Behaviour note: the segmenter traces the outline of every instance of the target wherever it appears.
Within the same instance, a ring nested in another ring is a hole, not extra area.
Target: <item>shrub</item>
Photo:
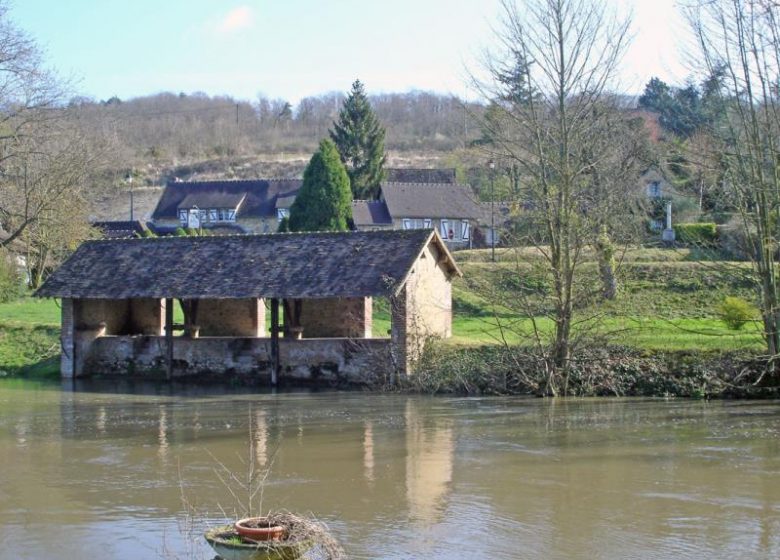
[[[757,315],[758,311],[752,304],[741,298],[729,296],[725,298],[718,308],[717,312],[720,319],[725,323],[727,327],[733,330],[739,330],[748,322],[753,320]]]
[[[4,251],[0,251],[0,303],[8,302],[16,299],[22,295],[24,290],[24,280],[22,275],[11,256],[7,255]]]
[[[716,223],[680,223],[673,226],[677,241],[687,244],[713,246],[718,240],[718,235]]]
[[[187,233],[184,228],[178,226],[174,232],[174,236],[181,237],[187,236]]]

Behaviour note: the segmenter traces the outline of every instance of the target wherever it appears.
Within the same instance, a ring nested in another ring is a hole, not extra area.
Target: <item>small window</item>
[[[179,219],[182,224],[186,226],[188,219],[188,213],[186,209],[180,209],[179,212]]]
[[[217,209],[209,209],[209,221],[214,222],[218,221],[218,213]]]
[[[409,219],[403,219],[402,221],[402,225],[404,230],[409,230],[414,229],[414,225],[413,220]]]
[[[284,208],[281,208],[277,209],[277,221],[280,222],[285,218],[289,218],[289,209]]]
[[[660,181],[655,181],[647,184],[647,195],[652,198],[660,198],[662,195]]]
[[[442,219],[440,223],[440,234],[443,239],[449,239],[449,221],[447,220]]]
[[[424,219],[423,222],[423,228],[426,229],[430,229],[432,226],[432,220],[430,219]]]
[[[227,212],[227,221],[231,222],[235,222],[236,220],[236,211],[233,209],[228,209]]]
[[[470,232],[470,225],[468,221],[469,220],[463,220],[461,224],[461,239],[466,240],[470,239],[469,238]]]

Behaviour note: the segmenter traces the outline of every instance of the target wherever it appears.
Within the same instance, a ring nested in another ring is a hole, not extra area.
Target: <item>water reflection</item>
[[[158,432],[158,455],[163,462],[165,463],[168,456],[169,449],[168,434],[168,423],[167,412],[164,406],[160,406],[159,409]]]
[[[374,448],[373,425],[373,421],[364,421],[363,442],[363,459],[364,475],[367,481],[372,482],[374,481],[374,468],[375,464],[374,459]]]
[[[454,440],[451,420],[435,418],[431,420],[422,415],[416,402],[409,400],[405,408],[406,436],[406,493],[410,517],[415,520],[426,524],[439,521],[444,508],[452,479],[454,451]]]
[[[233,499],[214,475],[215,458],[241,476],[248,460],[270,471],[261,507],[311,512],[328,523],[355,558],[621,558],[780,557],[780,405],[768,402],[717,403],[607,400],[438,399],[349,393],[212,395],[200,388],[182,394],[150,387],[64,392],[57,386],[0,384],[0,558],[75,557],[154,558],[163,542],[181,557],[191,540],[177,528],[182,489],[211,521],[219,520],[219,505],[229,511]],[[108,529],[114,537],[109,545],[93,537]]]

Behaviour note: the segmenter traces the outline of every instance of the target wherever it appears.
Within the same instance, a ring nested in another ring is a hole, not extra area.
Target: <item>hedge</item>
[[[697,245],[714,245],[718,240],[718,235],[716,223],[681,223],[673,226],[675,232],[676,240],[682,243]]]

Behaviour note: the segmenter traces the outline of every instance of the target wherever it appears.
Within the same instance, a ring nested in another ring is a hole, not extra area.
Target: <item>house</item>
[[[366,382],[377,376],[384,381],[412,372],[415,361],[428,337],[450,337],[452,316],[451,279],[461,274],[446,246],[434,230],[344,232],[101,240],[85,242],[40,288],[35,296],[62,298],[61,375],[66,378],[91,374],[188,376],[235,375],[276,381],[282,379]],[[374,338],[372,331],[372,302],[375,297],[388,297],[391,319],[390,338]],[[184,311],[184,324],[174,324],[174,299]],[[270,336],[266,329],[266,302],[271,314]],[[280,324],[280,308],[284,308],[284,323]]]
[[[434,228],[451,248],[469,248],[472,244],[472,231],[482,213],[469,187],[465,185],[438,183],[434,184],[398,183],[385,182],[380,186],[380,201],[385,203],[393,228],[406,230]]]
[[[162,234],[170,233],[180,227],[209,229],[215,233],[272,233],[277,231],[279,222],[289,214],[289,210],[302,183],[299,179],[260,179],[256,180],[239,180],[192,182],[171,182],[167,184],[159,199],[151,219],[154,230]]]

